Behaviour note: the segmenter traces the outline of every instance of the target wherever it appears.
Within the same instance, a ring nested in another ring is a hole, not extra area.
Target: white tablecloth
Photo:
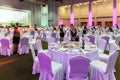
[[[83,50],[84,49],[79,49],[77,52],[76,49],[69,50],[64,48],[60,49],[62,48],[58,48],[58,50],[55,48],[50,48],[48,49],[48,53],[52,60],[62,63],[64,70],[65,73],[68,65],[69,58],[73,57],[74,56],[80,55],[88,57],[90,60],[94,60],[98,59],[98,52],[97,47],[91,48],[93,47],[89,48],[90,49],[87,48]]]

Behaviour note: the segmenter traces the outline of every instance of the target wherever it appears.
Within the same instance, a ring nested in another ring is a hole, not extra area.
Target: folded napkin
[[[76,53],[79,52],[79,51],[80,50],[76,49],[71,50]]]
[[[63,52],[66,51],[68,50],[64,48],[59,48],[61,49],[57,50]]]

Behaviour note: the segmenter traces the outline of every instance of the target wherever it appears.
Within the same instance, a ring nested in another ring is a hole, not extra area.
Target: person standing
[[[13,41],[13,54],[16,54],[18,50],[18,47],[20,39],[20,31],[18,27],[19,27],[17,22],[16,25],[14,28]]]
[[[63,30],[64,25],[62,25],[59,27],[60,31],[60,41],[63,41],[65,33],[64,32],[64,28]]]
[[[79,41],[79,39],[77,31],[73,24],[71,24],[70,27],[71,39],[71,41]]]

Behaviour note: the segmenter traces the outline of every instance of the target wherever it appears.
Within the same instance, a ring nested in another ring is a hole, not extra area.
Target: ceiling
[[[82,3],[92,1],[96,1],[94,0],[63,0],[63,4],[67,5],[72,4]]]
[[[34,1],[46,2],[46,3],[49,2],[54,1],[59,3],[63,5],[70,5],[71,3],[75,4],[80,3],[92,1],[98,1],[96,0],[36,0]]]
[[[106,0],[26,0],[29,1],[36,3],[43,4],[44,6],[44,3],[47,4],[50,2],[56,1],[54,2],[59,4],[59,6],[60,6],[74,4],[83,3],[87,2],[92,1],[102,2]]]

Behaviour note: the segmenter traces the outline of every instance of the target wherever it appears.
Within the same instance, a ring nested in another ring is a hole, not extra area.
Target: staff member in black
[[[79,38],[77,34],[77,31],[73,24],[71,24],[70,27],[71,39],[71,41],[79,41]]]

